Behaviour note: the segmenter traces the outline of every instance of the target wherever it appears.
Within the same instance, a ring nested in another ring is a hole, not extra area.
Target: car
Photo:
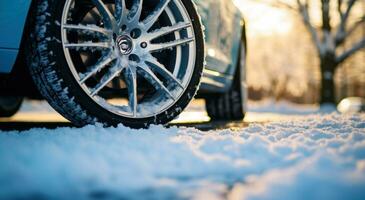
[[[0,2],[0,117],[8,117],[16,113],[24,98],[47,100],[52,107],[67,119],[77,126],[99,123],[109,126],[120,124],[134,128],[147,127],[152,124],[165,124],[176,118],[195,97],[205,99],[207,112],[212,120],[240,120],[244,118],[247,100],[246,73],[246,60],[247,48],[245,23],[242,15],[232,0],[69,0],[13,0]]]

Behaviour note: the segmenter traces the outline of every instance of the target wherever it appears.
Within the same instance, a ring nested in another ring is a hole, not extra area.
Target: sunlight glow
[[[248,32],[249,36],[253,37],[256,35],[264,35],[268,36],[278,34],[285,34],[289,32],[292,28],[292,21],[289,13],[286,12],[281,9],[275,8],[269,5],[264,4],[264,3],[252,0],[234,0],[235,4],[239,7],[245,18],[248,28]]]

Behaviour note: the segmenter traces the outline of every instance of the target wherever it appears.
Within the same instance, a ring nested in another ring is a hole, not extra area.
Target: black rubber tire
[[[36,85],[41,93],[54,109],[77,126],[83,126],[89,124],[101,123],[107,126],[114,126],[121,123],[128,127],[137,128],[143,128],[147,127],[151,124],[165,124],[177,117],[194,97],[198,89],[203,68],[204,58],[204,42],[201,22],[194,5],[191,0],[181,0],[189,14],[193,25],[196,41],[196,62],[192,78],[186,90],[179,100],[172,106],[168,110],[153,117],[137,119],[123,117],[110,112],[102,107],[86,94],[77,82],[69,69],[62,49],[60,25],[65,0],[37,0],[35,6],[35,16],[33,16],[33,25],[34,29],[30,41],[30,71]]]
[[[0,117],[10,117],[16,114],[20,107],[22,103],[23,99],[22,97],[0,97]]]
[[[225,93],[217,93],[208,95],[208,98],[205,98],[206,104],[206,108],[208,115],[212,121],[221,120],[240,120],[244,119],[246,111],[247,96],[246,77],[246,51],[244,43],[242,41],[240,48],[240,54],[233,82],[230,90]]]

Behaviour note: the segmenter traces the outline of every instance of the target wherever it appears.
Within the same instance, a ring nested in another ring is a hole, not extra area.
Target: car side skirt
[[[209,93],[213,93],[211,92],[217,93],[226,92],[230,88],[233,81],[233,76],[221,73],[207,69],[204,69],[203,74],[203,76],[201,80],[201,84],[199,92],[200,94]]]

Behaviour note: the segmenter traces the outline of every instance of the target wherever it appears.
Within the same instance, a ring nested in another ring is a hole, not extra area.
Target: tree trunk
[[[320,104],[335,104],[335,85],[334,78],[335,70],[337,66],[335,58],[335,55],[331,53],[327,53],[326,55],[321,57],[320,59],[321,75],[321,83],[320,100]]]

